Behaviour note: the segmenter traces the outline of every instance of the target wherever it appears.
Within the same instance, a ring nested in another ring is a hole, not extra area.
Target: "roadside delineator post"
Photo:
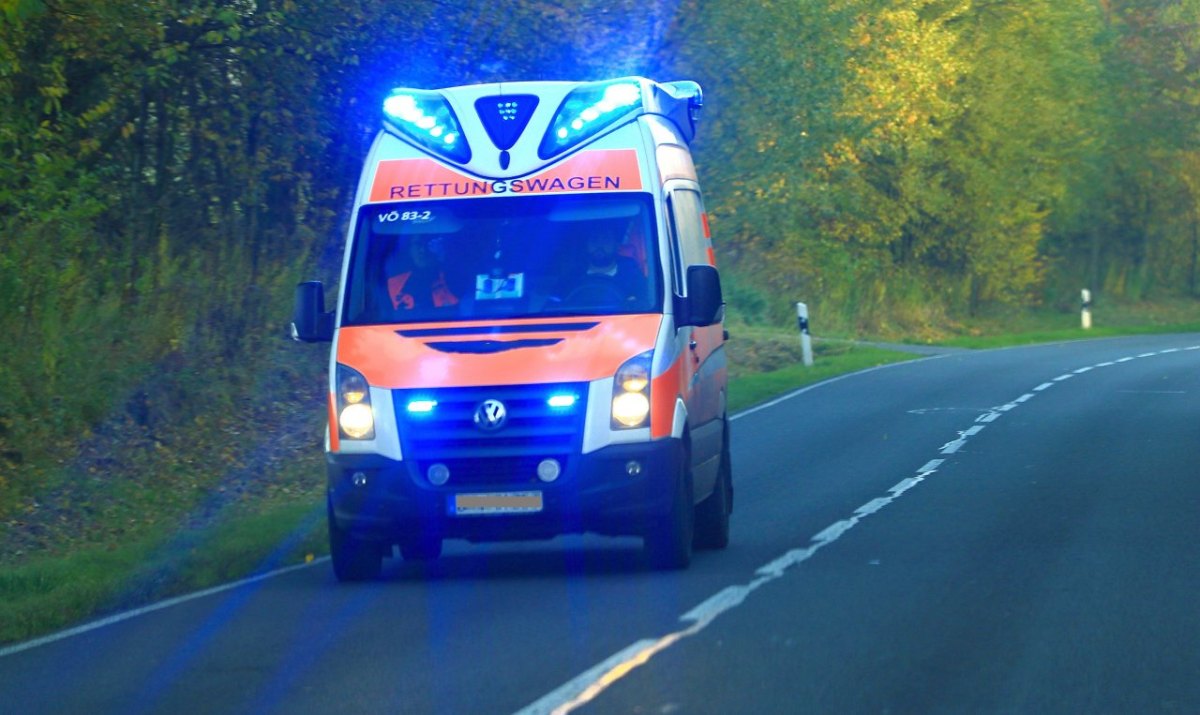
[[[797,302],[796,306],[801,343],[803,364],[807,367],[814,365],[811,338],[809,331],[809,321],[808,310],[806,304],[802,302]]]
[[[1092,314],[1091,310],[1092,304],[1091,292],[1087,289],[1081,289],[1081,325],[1084,330],[1092,329]]]

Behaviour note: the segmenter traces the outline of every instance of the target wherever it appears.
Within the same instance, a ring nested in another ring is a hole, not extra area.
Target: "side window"
[[[674,289],[674,294],[683,295],[683,260],[679,246],[675,205],[672,196],[668,195],[666,203],[668,217],[667,236],[670,248]]]
[[[682,286],[684,273],[688,265],[709,265],[708,241],[703,224],[703,207],[699,193],[690,189],[677,189],[672,191],[668,205],[672,232],[675,238],[676,250],[672,252],[676,256],[675,275],[677,286]]]

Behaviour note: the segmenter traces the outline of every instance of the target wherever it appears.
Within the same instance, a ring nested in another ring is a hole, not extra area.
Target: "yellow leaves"
[[[756,199],[761,201],[784,195],[787,189],[787,174],[779,174],[769,184],[761,185],[755,188],[753,193]]]

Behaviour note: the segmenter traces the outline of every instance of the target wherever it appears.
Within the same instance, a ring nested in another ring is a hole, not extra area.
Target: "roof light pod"
[[[461,164],[467,163],[471,157],[471,152],[455,113],[446,99],[439,92],[405,89],[395,89],[383,104],[384,117],[389,124],[426,150]]]
[[[593,84],[579,88],[567,95],[558,109],[539,147],[539,157],[544,160],[564,152],[605,129],[642,104],[642,92],[640,82],[634,78]]]

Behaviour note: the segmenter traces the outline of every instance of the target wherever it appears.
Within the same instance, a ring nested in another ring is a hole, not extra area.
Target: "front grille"
[[[459,388],[430,390],[396,390],[393,394],[405,461],[416,470],[415,477],[422,480],[429,465],[439,462],[447,465],[451,472],[451,485],[473,484],[488,485],[536,483],[536,466],[547,457],[559,460],[565,471],[567,455],[580,452],[586,404],[587,383],[565,384]],[[477,426],[474,419],[476,409],[486,400],[498,400],[505,405],[508,420],[496,431],[486,431]],[[410,414],[407,407],[411,400],[431,400],[437,403],[431,412],[421,414]],[[553,408],[547,402],[551,395],[573,394],[577,400],[569,408]]]

